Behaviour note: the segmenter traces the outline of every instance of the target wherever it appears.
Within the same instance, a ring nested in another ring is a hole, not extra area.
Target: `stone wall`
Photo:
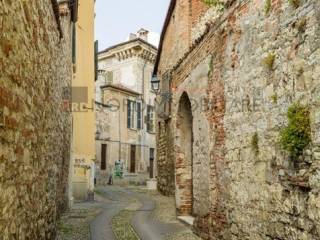
[[[218,16],[212,14],[213,21],[208,21],[203,32],[181,59],[174,56],[169,60],[170,54],[163,53],[159,65],[158,74],[172,70],[171,82],[173,94],[170,119],[165,121],[159,118],[159,125],[167,124],[166,134],[158,133],[158,145],[167,147],[167,151],[158,151],[158,165],[175,166],[175,176],[185,169],[178,164],[185,157],[179,141],[179,104],[182,95],[187,95],[192,105],[193,126],[191,131],[193,135],[193,152],[192,156],[193,168],[193,214],[196,218],[194,228],[199,235],[206,239],[320,239],[320,210],[318,205],[320,185],[319,170],[320,165],[319,152],[320,143],[319,118],[320,88],[319,84],[320,38],[320,2],[313,0],[300,1],[299,7],[295,8],[287,1],[271,1],[271,10],[265,13],[265,1],[255,0],[253,1],[235,1]],[[287,123],[287,109],[296,102],[309,106],[311,113],[312,142],[298,164],[294,164],[279,144],[279,133]],[[180,196],[178,178],[164,186],[160,183],[173,180],[166,174],[161,175],[159,170],[159,186],[162,191],[171,191],[172,183],[176,183],[176,196],[178,204]],[[275,54],[275,61],[271,68],[262,63],[271,54]],[[199,33],[203,27],[203,18],[199,18]],[[254,135],[258,137],[258,144],[254,147],[253,140]],[[174,152],[173,156],[167,156],[168,151]],[[169,61],[176,64],[167,66]],[[192,32],[197,32],[194,24]],[[203,16],[208,17],[209,10]],[[162,48],[166,49],[165,40]]]
[[[70,136],[71,120],[69,112],[65,112],[62,104],[64,87],[70,87],[72,74],[70,36],[70,16],[65,6],[59,21],[59,9],[57,4],[50,0],[33,1],[14,0],[16,1],[0,1],[0,24],[1,28],[0,41],[0,149],[0,239],[55,239],[55,229],[58,216],[68,205],[67,193],[68,173],[70,157]]]
[[[174,158],[173,149],[173,140],[169,122],[163,121],[159,121],[157,127],[157,137],[156,141],[157,157],[157,170],[158,174],[157,179],[157,187],[160,192],[165,195],[168,196],[174,195],[175,187],[175,176],[174,163],[173,156]]]

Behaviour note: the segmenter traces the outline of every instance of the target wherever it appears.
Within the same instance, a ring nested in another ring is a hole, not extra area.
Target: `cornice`
[[[121,44],[116,47],[110,48],[110,50],[103,52],[99,53],[99,60],[101,60],[107,58],[115,57],[118,61],[121,61],[136,57],[143,59],[152,63],[154,63],[156,59],[157,50],[150,46],[140,42],[141,41],[131,41],[124,44]]]

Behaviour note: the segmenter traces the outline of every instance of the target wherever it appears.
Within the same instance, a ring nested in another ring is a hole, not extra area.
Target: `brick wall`
[[[208,7],[202,0],[198,0],[194,1],[195,0],[191,1],[190,2],[191,7],[190,11],[191,23],[191,27],[194,27],[199,21],[199,20],[205,13],[208,9]]]
[[[0,110],[4,116],[4,126],[0,126],[0,239],[54,239],[56,223],[58,216],[67,206],[67,188],[70,151],[69,153],[71,119],[69,113],[62,110],[63,87],[70,87],[72,72],[71,57],[70,20],[69,15],[64,12],[61,20],[57,21],[55,14],[59,14],[59,9],[53,8],[52,1],[48,0],[38,1],[28,1],[16,0],[14,1],[0,1],[0,24],[1,28],[0,37]],[[59,24],[61,28],[59,33]]]
[[[190,20],[190,6],[188,1],[177,1],[175,10],[173,11],[169,25],[168,25],[164,40],[164,43],[167,47],[163,49],[161,54],[162,58],[168,59],[169,62],[161,62],[162,66],[161,69],[165,69],[169,68],[175,63],[177,59],[181,58],[186,51],[187,51],[189,47],[190,33],[191,30],[189,22]]]
[[[158,134],[158,141],[174,154],[169,157],[158,154],[158,164],[171,163],[166,167],[175,166],[176,177],[182,170],[178,164],[181,160],[181,148],[179,140],[179,103],[182,95],[186,92],[192,103],[193,131],[193,214],[196,218],[193,230],[205,239],[296,239],[318,239],[320,235],[320,209],[316,204],[319,200],[319,168],[320,164],[319,99],[320,50],[319,2],[314,0],[301,1],[298,8],[291,6],[288,1],[272,1],[271,11],[266,15],[264,1],[236,1],[219,16],[211,8],[201,16],[194,26],[190,37],[197,39],[183,57],[162,54],[158,71],[159,75],[169,69],[173,69],[171,85],[173,92],[171,119],[166,121],[168,130],[165,135]],[[286,125],[287,119],[286,115],[288,107],[295,102],[309,105],[311,112],[312,142],[300,161],[300,167],[294,167],[286,152],[282,151],[278,141],[280,130]],[[263,60],[270,52],[275,53],[276,57],[273,69],[269,70],[262,64]],[[259,139],[257,155],[252,146],[252,138],[256,133]],[[168,181],[168,175],[158,174],[159,182]],[[180,194],[176,187],[176,195],[178,211]],[[306,22],[302,29],[297,27],[302,22]],[[167,47],[164,41],[164,53]],[[173,61],[174,65],[165,65]],[[159,118],[159,122],[163,124],[163,120]],[[277,95],[277,101],[272,100]],[[202,34],[192,35],[197,32]]]

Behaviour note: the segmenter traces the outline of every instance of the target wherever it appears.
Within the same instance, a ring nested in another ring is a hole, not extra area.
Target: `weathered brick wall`
[[[16,1],[0,1],[0,110],[4,115],[4,126],[0,126],[0,239],[54,239],[56,223],[59,213],[67,207],[67,186],[68,178],[71,119],[69,113],[62,108],[63,87],[70,87],[72,74],[70,36],[70,18],[68,13],[64,11],[60,24],[55,15],[59,16],[59,9],[53,10],[52,0],[32,1],[14,0]],[[61,24],[63,38],[61,38],[57,25]]]
[[[272,7],[269,13],[265,14],[265,1],[256,0],[252,1],[236,1],[219,16],[212,14],[210,19],[218,19],[209,24],[203,29],[202,18],[192,31],[205,33],[190,49],[189,53],[178,63],[176,56],[171,60],[161,57],[159,72],[166,72],[163,62],[177,62],[167,68],[174,68],[172,80],[173,94],[171,118],[169,124],[173,145],[165,145],[176,154],[170,159],[159,156],[159,160],[176,163],[184,154],[180,152],[178,115],[181,95],[185,92],[193,103],[192,109],[193,121],[193,213],[196,218],[194,230],[206,239],[320,239],[320,210],[317,204],[319,200],[320,182],[319,170],[320,166],[319,95],[320,27],[318,23],[320,18],[320,3],[315,0],[300,1],[300,6],[295,8],[286,1],[272,1]],[[299,102],[309,105],[311,113],[312,143],[302,159],[302,166],[295,168],[285,152],[281,148],[278,141],[280,129],[285,126],[287,109],[292,103]],[[276,57],[273,69],[269,70],[261,63],[271,51]],[[252,137],[258,135],[258,155],[253,148]],[[209,204],[202,200],[206,197],[204,188],[209,188]],[[162,142],[171,137],[158,135],[158,140]],[[175,173],[185,171],[176,166]],[[209,180],[208,186],[203,182],[205,178]],[[209,178],[205,175],[209,165]],[[210,9],[202,17],[208,17]],[[301,22],[305,22],[305,27],[301,28]],[[159,182],[163,178],[159,173]]]
[[[176,7],[171,17],[169,25],[168,25],[164,40],[164,45],[168,47],[163,49],[161,54],[162,58],[168,59],[169,62],[161,62],[161,66],[160,69],[166,69],[175,64],[176,60],[182,58],[184,53],[187,51],[190,45],[190,23],[189,25],[190,19],[190,8],[189,1],[183,1],[179,0],[176,4]]]
[[[190,8],[190,15],[191,21],[190,19],[191,27],[192,28],[196,25],[197,25],[200,19],[207,11],[209,7],[201,0],[194,1],[194,0],[192,1],[188,1],[191,3],[189,3],[191,7]]]

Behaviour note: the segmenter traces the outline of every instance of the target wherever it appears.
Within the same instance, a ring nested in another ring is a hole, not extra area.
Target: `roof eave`
[[[110,47],[106,49],[99,52],[98,53],[98,54],[102,54],[107,52],[118,47],[128,44],[133,43],[137,41],[139,41],[151,47],[155,50],[157,51],[157,47],[146,41],[140,38],[136,38],[136,39],[131,40],[120,43]]]
[[[176,0],[171,0],[167,13],[164,24],[161,35],[160,39],[160,43],[159,44],[157,56],[154,68],[153,74],[156,75],[158,71],[158,68],[160,60],[163,47],[163,43],[167,29],[168,26],[170,22],[173,12],[175,8],[176,2]]]

